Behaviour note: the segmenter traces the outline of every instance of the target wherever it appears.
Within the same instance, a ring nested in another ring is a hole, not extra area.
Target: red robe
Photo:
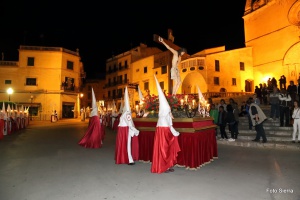
[[[151,170],[152,173],[163,173],[163,172],[177,164],[177,158],[178,152],[182,151],[181,150],[178,141],[178,137],[174,136],[171,131],[169,127],[156,127],[156,129],[154,139],[153,154]]]
[[[2,119],[0,119],[0,140],[4,138],[4,120]]]
[[[102,142],[104,139],[105,133],[102,129],[102,127],[100,123],[100,120],[98,116],[94,116],[90,118],[88,128],[83,137],[78,143],[80,145],[86,148],[101,148],[102,146]]]
[[[115,163],[118,164],[129,164],[128,152],[127,147],[128,141],[129,127],[127,126],[119,126],[116,138],[115,155]],[[131,137],[131,154],[134,161],[137,161],[139,157],[139,147],[138,136],[135,136]]]

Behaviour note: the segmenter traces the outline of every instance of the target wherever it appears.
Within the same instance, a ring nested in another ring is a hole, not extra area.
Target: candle
[[[192,105],[194,106],[195,102],[194,98],[192,101]]]
[[[182,98],[180,101],[182,106],[184,101]]]
[[[138,113],[139,109],[139,106],[137,104],[136,106],[136,110]]]

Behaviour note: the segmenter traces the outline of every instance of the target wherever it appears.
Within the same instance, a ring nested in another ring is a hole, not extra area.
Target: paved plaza
[[[300,194],[300,151],[291,149],[257,148],[248,148],[218,143],[218,158],[197,170],[190,170],[183,168],[175,167],[175,173],[152,174],[150,171],[151,163],[137,162],[134,166],[124,165],[118,165],[114,164],[115,132],[107,128],[103,147],[99,149],[86,149],[77,144],[83,135],[88,125],[88,121],[82,122],[78,119],[69,120],[61,120],[55,123],[40,121],[31,121],[27,129],[4,137],[0,142],[0,200],[7,200],[120,200],[171,200],[175,199],[194,200],[238,200],[242,199],[253,200],[300,200]]]

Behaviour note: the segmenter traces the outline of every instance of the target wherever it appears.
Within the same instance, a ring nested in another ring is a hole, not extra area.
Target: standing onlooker
[[[258,99],[257,94],[254,94],[253,96],[253,100],[256,105],[260,106],[260,102],[261,102],[259,98]]]
[[[256,95],[256,98],[260,99],[259,100],[260,103],[262,100],[262,93],[261,89],[257,86],[255,86],[255,91],[254,91]]]
[[[284,88],[285,90],[286,88],[286,78],[283,74],[280,78],[279,83],[280,81],[280,90]]]
[[[297,101],[294,101],[294,108],[292,116],[293,120],[294,120],[293,125],[293,131],[292,142],[295,143],[296,138],[296,134],[298,131],[298,143],[300,143],[300,114],[299,101],[295,100]]]
[[[234,112],[234,110],[231,104],[228,104],[227,107],[227,114],[226,121],[229,125],[231,130],[231,138],[227,140],[230,141],[235,141],[235,140],[237,137],[237,125],[238,125],[235,119]]]
[[[218,111],[221,105],[222,107],[223,105],[223,109],[226,111],[227,111],[226,108],[227,110],[227,105],[224,99],[221,99],[219,104],[218,105]]]
[[[228,139],[227,135],[225,130],[227,121],[226,122],[227,113],[224,108],[223,106],[219,106],[219,112],[218,121],[218,125],[220,129],[221,138],[220,140]]]
[[[294,81],[290,81],[290,84],[287,88],[287,92],[291,97],[292,102],[294,102],[296,99],[297,91],[297,87],[294,83]]]
[[[266,83],[264,83],[262,89],[262,100],[264,105],[268,105],[268,92],[269,94],[268,89]]]
[[[259,142],[261,137],[262,137],[263,141],[261,142],[266,143],[267,141],[267,140],[264,129],[263,124],[263,123],[267,118],[261,108],[253,102],[250,105],[250,111],[249,111],[253,126],[255,127],[256,132],[256,136],[254,140],[251,141]]]
[[[270,120],[274,120],[278,119],[280,114],[279,105],[279,94],[278,89],[277,87],[273,87],[273,91],[269,94],[269,99],[271,106]]]
[[[277,81],[274,76],[271,80],[272,86],[273,88],[274,86],[278,87],[277,85]]]
[[[294,108],[292,118],[294,119],[293,128],[293,138],[292,142],[295,143],[296,138],[296,134],[298,131],[298,143],[300,143],[300,114],[299,101],[295,100],[297,101],[294,101]]]
[[[235,134],[235,139],[237,139],[239,132],[238,128],[239,122],[239,111],[237,102],[234,102],[233,105],[233,109],[234,109],[233,111],[236,123],[236,126],[234,130]]]
[[[250,105],[253,101],[253,98],[251,97],[250,96],[246,103],[246,109],[248,120],[249,130],[253,131],[252,130],[252,126],[253,127],[251,118],[250,113]]]
[[[218,117],[219,113],[215,106],[215,104],[210,104],[210,109],[209,114],[211,118],[212,116],[213,120],[214,118],[213,123],[216,124],[218,123]],[[217,135],[217,127],[216,129],[216,137]]]
[[[297,95],[298,99],[296,100],[300,101],[300,79],[296,80],[298,81],[297,89],[297,93],[298,97]]]
[[[292,100],[290,95],[289,95],[285,89],[282,89],[279,95],[280,113],[280,125],[282,128],[285,123],[285,126],[290,126],[290,110],[292,106],[291,104]]]

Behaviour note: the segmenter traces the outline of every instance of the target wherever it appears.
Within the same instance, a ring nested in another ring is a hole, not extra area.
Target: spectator
[[[248,120],[249,130],[253,131],[252,130],[252,126],[253,127],[251,118],[250,113],[250,105],[253,101],[253,99],[251,96],[247,101],[246,105],[246,109]]]
[[[297,131],[298,133],[298,143],[300,143],[300,114],[299,101],[295,100],[297,101],[294,101],[294,108],[292,116],[293,120],[293,131],[292,142],[295,143]]]
[[[268,105],[268,92],[269,94],[268,89],[266,83],[264,83],[262,89],[262,102],[264,105]]]
[[[283,127],[284,123],[286,127],[290,126],[290,110],[292,106],[291,104],[292,100],[290,95],[289,95],[285,89],[282,89],[279,95],[280,113],[280,126]]]
[[[256,96],[259,100],[259,104],[262,100],[262,93],[261,89],[257,86],[255,86],[255,91],[254,91],[256,95]]]
[[[255,95],[254,93],[253,98],[254,103],[258,105],[259,106],[260,106],[260,102],[261,102],[259,98],[258,98],[256,93]]]
[[[254,140],[251,141],[258,142],[259,142],[261,137],[262,137],[263,141],[261,142],[266,143],[267,141],[267,140],[264,129],[263,124],[263,123],[267,118],[262,110],[258,105],[253,102],[250,105],[250,110],[249,110],[251,121],[252,119],[252,124],[254,125],[256,132],[256,136]]]
[[[271,80],[272,86],[272,87],[276,86],[277,88],[277,81],[274,76]]]
[[[228,139],[228,137],[225,130],[226,125],[227,121],[226,122],[227,113],[222,105],[220,106],[219,107],[219,112],[218,121],[218,125],[220,129],[221,138],[220,140]]]
[[[279,102],[279,94],[278,89],[277,87],[273,87],[273,91],[269,94],[270,103],[271,107],[270,120],[278,120],[280,115]]]
[[[238,124],[235,118],[234,114],[234,110],[231,104],[228,104],[227,107],[227,115],[226,119],[228,124],[229,124],[231,132],[231,138],[227,140],[230,141],[235,141],[236,137],[237,139],[238,130],[237,132],[238,126]]]
[[[244,101],[243,100],[241,107],[241,111],[239,115],[241,117],[247,116],[246,106],[246,102]]]
[[[218,123],[218,117],[219,113],[215,106],[215,104],[210,104],[210,112],[209,110],[210,118],[211,116],[214,120],[213,123],[216,124]],[[216,137],[217,135],[217,129],[216,131]]]
[[[296,99],[297,91],[297,87],[298,86],[294,85],[294,81],[290,81],[290,84],[287,88],[287,92],[291,97],[292,102],[294,102]]]
[[[280,90],[284,88],[285,90],[286,88],[286,78],[283,74],[280,78],[279,82],[280,84]]]
[[[219,111],[219,107],[222,106],[223,106],[223,108],[226,112],[227,106],[227,105],[224,99],[221,99],[219,105],[218,104],[218,109]]]

